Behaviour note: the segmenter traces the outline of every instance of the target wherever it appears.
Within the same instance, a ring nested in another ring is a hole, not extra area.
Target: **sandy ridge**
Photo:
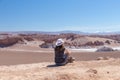
[[[120,78],[120,67],[118,66],[120,66],[119,62],[120,64],[120,59],[111,59],[109,60],[92,61],[80,61],[69,64],[65,66],[57,67],[53,66],[55,67],[46,67],[49,66],[54,65],[54,63],[47,63],[49,62],[42,63],[26,64],[10,66],[0,66],[0,80],[119,80]]]

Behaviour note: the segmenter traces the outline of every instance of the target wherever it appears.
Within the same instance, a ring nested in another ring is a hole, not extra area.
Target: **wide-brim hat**
[[[64,44],[64,42],[61,38],[56,41],[56,46],[60,46]]]

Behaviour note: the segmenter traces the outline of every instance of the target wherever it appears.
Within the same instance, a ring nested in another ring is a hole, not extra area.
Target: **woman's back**
[[[55,49],[55,61],[56,63],[60,63],[64,62],[64,56],[65,48],[62,46],[57,46]]]

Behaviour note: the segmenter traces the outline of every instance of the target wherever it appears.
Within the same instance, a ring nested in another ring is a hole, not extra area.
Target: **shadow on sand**
[[[46,66],[49,67],[61,67],[55,64],[53,64],[51,65]]]

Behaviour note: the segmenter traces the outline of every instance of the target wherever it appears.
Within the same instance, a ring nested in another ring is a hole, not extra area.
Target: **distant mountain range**
[[[1,33],[5,33],[14,34],[12,33],[17,34],[56,34],[69,33],[77,34],[88,35],[97,35],[95,34],[100,35],[105,35],[116,34],[120,34],[120,31],[114,32],[88,32],[74,31],[67,30],[65,31],[55,31],[57,32],[53,31],[55,32],[50,31],[52,32],[42,31],[17,31],[11,32],[13,31],[9,32],[0,32]]]

